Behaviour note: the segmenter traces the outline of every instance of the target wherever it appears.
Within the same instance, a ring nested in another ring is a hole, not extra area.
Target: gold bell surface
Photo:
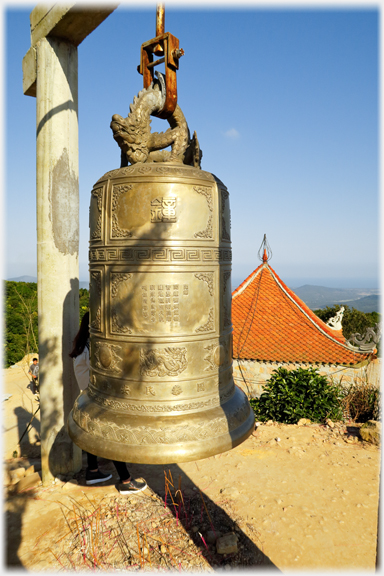
[[[92,192],[90,211],[90,297],[91,367],[89,388],[78,397],[69,419],[69,430],[74,442],[86,451],[105,458],[136,463],[161,464],[197,460],[231,449],[247,438],[254,428],[254,415],[245,394],[234,385],[232,370],[231,281],[231,259],[229,193],[223,183],[211,174],[191,166],[162,163],[139,164],[110,171],[99,179]]]

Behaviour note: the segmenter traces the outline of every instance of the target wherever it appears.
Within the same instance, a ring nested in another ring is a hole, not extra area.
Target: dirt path
[[[273,566],[283,572],[301,569],[375,570],[380,459],[380,449],[358,439],[358,427],[344,426],[328,428],[317,425],[300,426],[274,425],[260,425],[248,440],[231,451],[200,461],[168,466],[128,465],[132,474],[146,479],[149,487],[144,493],[127,499],[118,495],[114,487],[115,477],[103,487],[85,487],[83,472],[76,476],[77,484],[58,482],[54,485],[36,487],[17,496],[6,489],[6,502],[9,564],[34,571],[59,569],[74,560],[76,544],[64,516],[70,510],[93,510],[99,519],[103,516],[105,522],[122,522],[121,510],[125,510],[123,530],[131,550],[132,564],[140,567],[136,532],[139,526],[141,536],[147,529],[149,557],[142,558],[143,568],[150,569],[149,561],[163,550],[164,566],[169,566],[210,570],[218,566]],[[218,555],[208,541],[212,526],[218,533],[236,532],[239,544],[237,554]],[[189,503],[188,514],[177,522],[169,494],[165,508],[165,474],[173,479],[176,489],[180,483],[184,500]],[[9,369],[8,387],[18,389],[14,370]],[[8,400],[2,403],[5,414],[10,410],[16,418],[15,408]],[[11,436],[9,431],[4,433],[6,455],[12,447],[8,446]],[[16,461],[25,466],[38,460],[30,458]],[[31,439],[33,451],[39,446],[33,433]],[[108,461],[103,461],[103,470],[113,467]],[[137,544],[128,542],[134,534]],[[8,420],[9,429],[18,429]],[[167,539],[164,549],[159,544]],[[158,551],[153,543],[158,541]]]

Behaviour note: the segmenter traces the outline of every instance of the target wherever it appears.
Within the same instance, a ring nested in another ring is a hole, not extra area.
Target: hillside
[[[323,308],[327,306],[331,307],[336,304],[346,303],[350,308],[354,307],[358,310],[365,312],[370,312],[374,311],[379,312],[379,300],[378,291],[373,289],[340,289],[309,285],[305,285],[298,288],[293,289],[294,293],[306,303],[309,308],[313,310]]]
[[[352,301],[344,302],[340,302],[340,304],[347,304],[351,308],[355,308],[355,309],[365,313],[374,312],[380,312],[380,297],[377,295],[369,295],[371,296],[366,296],[356,300]]]

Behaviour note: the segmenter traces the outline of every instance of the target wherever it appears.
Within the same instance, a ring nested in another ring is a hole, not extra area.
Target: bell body
[[[134,164],[109,172],[99,179],[92,192],[90,211],[90,335],[91,366],[89,386],[77,399],[69,418],[69,432],[74,442],[86,451],[105,458],[135,463],[164,464],[201,459],[230,449],[245,440],[254,428],[254,415],[245,394],[234,385],[232,370],[231,279],[231,255],[229,195],[225,186],[211,174],[190,166],[168,163]]]

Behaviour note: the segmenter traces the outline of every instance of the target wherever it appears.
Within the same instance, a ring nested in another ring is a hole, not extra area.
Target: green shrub
[[[321,375],[314,368],[306,369],[299,368],[291,371],[284,368],[277,368],[264,386],[263,392],[259,398],[254,398],[249,401],[255,413],[256,418],[260,421],[272,420],[278,422],[290,424],[295,424],[302,418],[307,418],[314,422],[323,422],[328,418],[335,421],[341,420],[343,414],[341,402],[342,395],[339,387],[329,384],[326,377]]]

